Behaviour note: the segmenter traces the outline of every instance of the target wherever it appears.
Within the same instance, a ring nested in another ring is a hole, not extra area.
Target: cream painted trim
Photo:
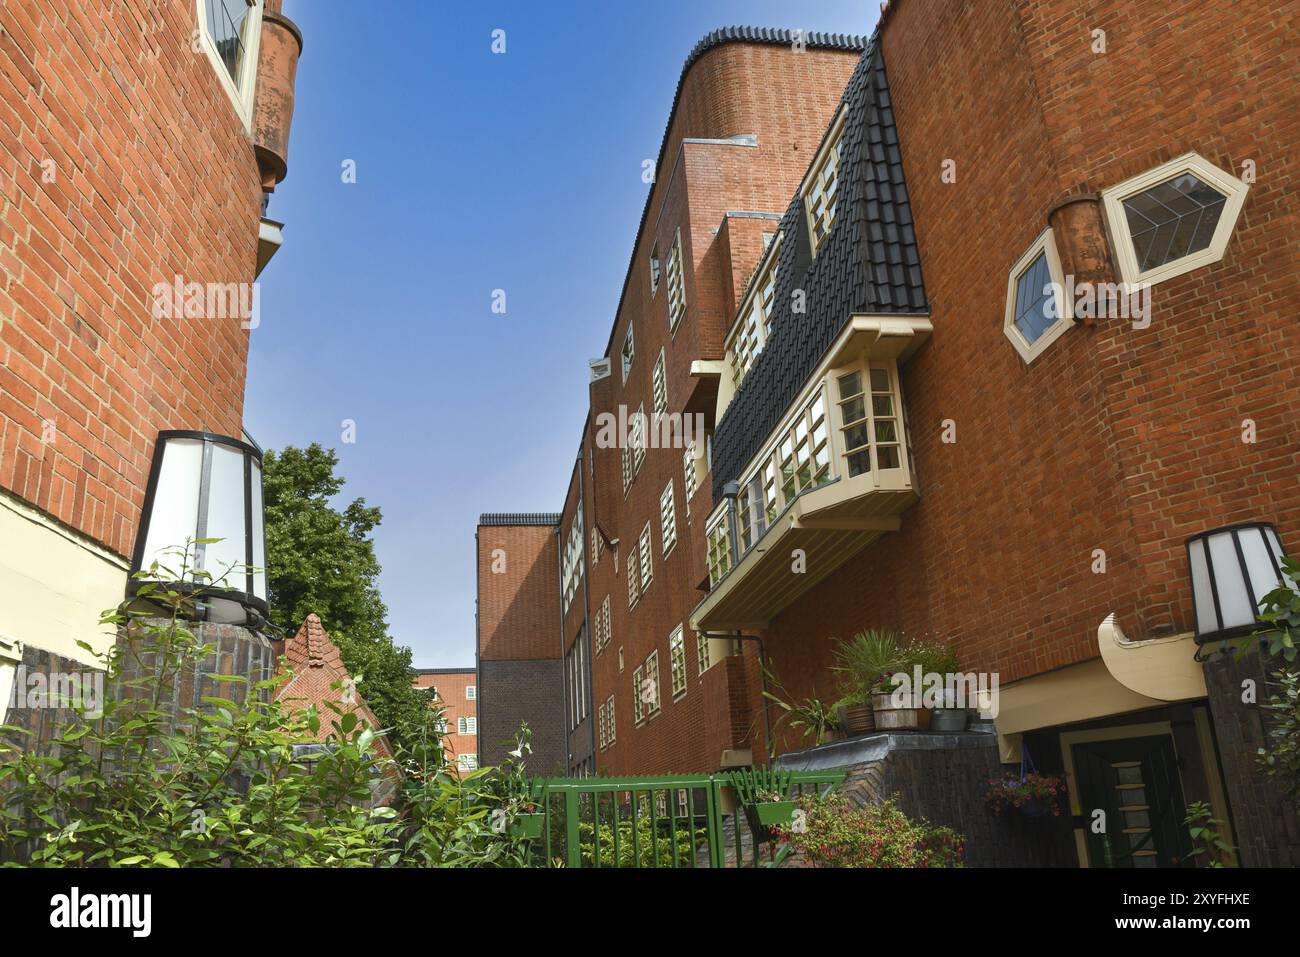
[[[1210,794],[1211,809],[1215,818],[1222,822],[1224,840],[1235,849],[1237,845],[1230,815],[1228,801],[1222,785],[1222,773],[1209,722],[1209,710],[1204,707],[1193,708],[1193,716],[1203,767],[1208,771],[1206,784]],[[1227,867],[1241,866],[1235,850],[1225,860],[1221,857]]]
[[[206,0],[196,0],[197,30],[197,39],[211,63],[225,92],[229,96],[245,130],[251,132],[253,107],[256,84],[263,10],[263,0],[255,0],[250,5],[247,24],[248,42],[238,84],[234,81],[221,58],[214,39],[209,32],[206,5]]]
[[[1163,706],[1167,702],[1138,694],[1113,679],[1100,657],[1089,661],[1017,681],[1000,688],[997,727],[999,733],[1008,734],[1080,722]]]
[[[1193,633],[1189,632],[1172,636],[1136,641],[1128,640],[1113,613],[1105,618],[1098,629],[1098,644],[1103,661],[1114,679],[1136,693],[1152,698],[1169,701],[1207,697],[1203,668],[1195,660],[1196,646]]]
[[[1059,737],[1072,816],[1078,816],[1083,814],[1079,797],[1076,774],[1072,757],[1072,745],[1082,743],[1138,737],[1168,735],[1172,738],[1172,730],[1169,722],[1156,722],[1064,733]],[[1090,868],[1084,828],[1075,828],[1074,833],[1078,858],[1081,867]],[[1174,741],[1175,753],[1178,744]]]
[[[749,284],[733,319],[731,328],[724,341],[725,365],[732,380],[732,391],[738,388],[746,373],[736,374],[736,365],[733,359],[733,351],[748,311],[763,285],[767,270],[771,268],[775,276],[779,251],[785,235],[778,229],[775,236],[768,246],[750,278]],[[769,316],[763,316],[758,329],[758,342],[750,364],[761,353],[767,342],[767,328]]]
[[[847,113],[847,103],[841,103],[830,123],[826,133],[806,171],[798,191],[804,214],[804,227],[807,232],[811,254],[815,258],[821,245],[816,242],[813,220],[807,202],[807,198],[817,173],[829,152],[841,137]],[[837,179],[841,173],[837,168]],[[838,162],[844,161],[842,155]],[[837,193],[841,184],[837,184]]]
[[[1067,330],[1074,325],[1071,306],[1065,294],[1065,280],[1054,237],[1053,230],[1049,227],[1041,234],[1012,267],[1008,275],[1007,294],[1004,315],[1004,333],[1026,364],[1030,364]],[[1027,271],[1042,253],[1046,253],[1050,277],[1053,284],[1058,319],[1031,344],[1015,325],[1017,283],[1022,275]]]
[[[1195,152],[1190,152],[1102,191],[1102,202],[1112,247],[1123,281],[1129,284],[1152,285],[1221,260],[1224,255],[1250,187],[1238,178],[1212,164]],[[1190,172],[1225,195],[1226,202],[1210,243],[1206,249],[1177,259],[1145,272],[1140,272],[1122,203],[1131,196],[1176,177],[1185,172]]]
[[[21,642],[15,639],[8,639],[0,634],[0,724],[4,723],[16,673],[16,666],[22,661],[23,646]]]

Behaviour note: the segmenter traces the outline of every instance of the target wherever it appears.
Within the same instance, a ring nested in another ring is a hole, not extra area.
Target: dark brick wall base
[[[497,765],[503,762],[522,721],[526,720],[533,731],[533,753],[526,763],[531,774],[546,776],[566,776],[568,763],[563,694],[563,665],[560,659],[545,660],[479,660],[478,723],[479,766]]]
[[[1265,743],[1264,713],[1259,706],[1271,693],[1265,679],[1266,669],[1256,650],[1252,649],[1238,661],[1232,653],[1214,652],[1204,666],[1210,708],[1239,856],[1243,866],[1300,866],[1300,819],[1295,805],[1287,800],[1272,779],[1262,773],[1256,760],[1257,752]],[[1243,684],[1248,678],[1255,682],[1256,704],[1242,703]]]
[[[906,815],[953,828],[965,837],[969,867],[1077,866],[1077,859],[1069,817],[1032,819],[994,815],[984,802],[989,780],[1001,774],[995,734],[968,732],[954,734],[915,732],[873,734],[782,756],[775,762],[779,768],[816,770],[841,767],[848,773],[841,791],[857,804],[878,803],[892,796]]]

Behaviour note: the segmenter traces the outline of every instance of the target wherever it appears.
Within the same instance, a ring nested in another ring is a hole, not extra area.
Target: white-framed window
[[[660,711],[660,681],[658,651],[654,650],[645,660],[642,690],[644,707],[647,718],[652,717]]]
[[[622,383],[626,384],[627,378],[633,363],[635,355],[634,331],[630,322],[628,328],[622,348],[621,357]]]
[[[638,549],[634,544],[629,553],[625,571],[627,577],[628,595],[628,609],[634,608],[640,598],[640,577],[638,569]]]
[[[662,554],[666,558],[676,544],[677,538],[677,528],[673,484],[671,478],[663,491],[660,502],[661,520]]]
[[[1102,200],[1109,232],[1123,282],[1132,285],[1151,285],[1222,259],[1249,189],[1246,183],[1192,151],[1102,191]]]
[[[608,735],[606,721],[606,711],[605,704],[601,703],[598,707],[598,745],[601,750],[605,749],[608,745]]]
[[[476,717],[459,717],[457,724],[457,733],[461,735],[476,735],[477,731],[477,721]]]
[[[439,718],[436,723],[436,729],[439,734],[447,734],[449,731],[449,721],[445,718]]]
[[[731,569],[730,527],[727,513],[724,508],[713,520],[706,530],[708,553],[708,564],[711,586],[717,584]]]
[[[675,331],[684,314],[686,305],[683,274],[681,230],[677,228],[667,265],[668,303],[668,320],[671,333]]]
[[[787,504],[799,493],[822,484],[830,479],[829,427],[827,422],[824,393],[820,390],[801,411],[777,446],[776,459],[781,490]]]
[[[651,524],[647,522],[639,537],[638,546],[640,581],[640,590],[643,595],[653,580],[653,567],[651,537]]]
[[[633,478],[632,461],[632,453],[629,442],[621,448],[622,467],[623,489],[625,496],[629,490]]]
[[[0,638],[0,724],[4,723],[17,675],[17,670],[22,661],[23,647],[16,639],[8,639]]]
[[[629,441],[632,447],[632,466],[633,476],[638,473],[644,461],[646,448],[646,416],[644,410],[644,403],[642,403],[633,417],[629,429],[630,434]]]
[[[465,696],[466,700],[476,700],[476,685],[466,685]]]
[[[703,674],[712,665],[711,656],[711,649],[710,640],[706,634],[696,632],[697,659],[698,673]]]
[[[851,478],[869,471],[901,468],[903,463],[902,431],[899,418],[900,410],[894,400],[895,391],[892,366],[870,364],[864,367],[839,374],[836,379],[836,390],[839,413],[841,443],[847,476]]]
[[[463,772],[476,770],[478,766],[477,754],[461,754],[457,756],[457,762],[458,770]]]
[[[1032,362],[1074,323],[1070,317],[1062,269],[1052,231],[1049,226],[1035,241],[1013,266],[1009,273],[1004,321],[1004,333],[1026,363]]]
[[[684,695],[687,690],[686,661],[684,647],[684,636],[683,627],[678,625],[669,638],[671,687],[674,700]]]
[[[616,729],[614,695],[612,694],[607,697],[605,704],[607,731],[607,743],[613,745],[616,741]]]
[[[590,534],[591,540],[591,562],[593,567],[597,566],[603,553],[604,547],[604,540],[597,528],[593,527]]]
[[[610,612],[611,608],[611,597],[607,594],[594,617],[593,628],[597,655],[610,643],[612,637]]]
[[[251,128],[254,93],[264,0],[196,0],[198,24],[198,40],[215,70],[223,88],[230,98],[245,128]]]
[[[657,243],[652,248],[650,255],[649,267],[650,283],[650,290],[653,298],[656,294],[660,283],[661,263],[659,251]]]
[[[838,174],[844,125],[845,109],[841,107],[833,121],[823,142],[811,165],[801,192],[808,224],[811,252],[815,255],[833,227],[837,205]]]
[[[618,670],[620,674],[624,672],[625,662],[624,649],[621,645],[618,650]]]
[[[584,573],[582,558],[585,534],[581,499],[576,504],[576,510],[564,548],[562,573],[563,589],[563,609],[566,614],[574,598]]]
[[[734,383],[739,385],[768,339],[771,328],[780,242],[779,236],[769,246],[751,280],[741,304],[738,320],[729,337],[726,349]]]
[[[632,677],[633,699],[633,710],[634,724],[639,725],[645,718],[645,701],[643,690],[644,666],[638,666],[634,671]]]
[[[694,442],[693,442],[684,450],[683,458],[684,496],[686,512],[690,515],[690,505],[698,486],[698,481],[696,471]]]
[[[665,363],[665,351],[662,347],[653,369],[652,382],[652,408],[656,417],[667,412],[668,402]]]

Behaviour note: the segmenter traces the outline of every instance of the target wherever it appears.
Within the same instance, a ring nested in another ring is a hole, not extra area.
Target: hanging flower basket
[[[1018,776],[1007,776],[1000,779],[992,779],[986,798],[991,809],[995,814],[1012,813],[1028,818],[1041,818],[1049,815],[1058,817],[1063,813],[1061,798],[1066,792],[1065,782],[1061,777],[1041,774],[1032,771]]]
[[[545,817],[544,812],[529,812],[516,815],[509,827],[509,832],[512,837],[519,839],[535,839],[540,837],[543,832]]]
[[[782,826],[791,823],[796,803],[793,801],[770,801],[758,803],[753,806],[758,822],[765,827]]]

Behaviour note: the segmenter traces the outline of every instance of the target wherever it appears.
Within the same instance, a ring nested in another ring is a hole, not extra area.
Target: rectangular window
[[[611,694],[607,699],[605,704],[607,716],[606,718],[608,743],[613,744],[616,740],[616,732],[615,711],[614,696]]]
[[[678,626],[670,636],[669,641],[671,682],[674,700],[685,694],[687,690],[686,663],[684,645],[683,626]]]
[[[633,715],[635,724],[640,724],[644,719],[645,714],[643,692],[643,684],[644,668],[640,666],[634,670],[632,677],[633,693]]]
[[[476,700],[476,685],[467,685],[466,687],[465,696],[466,700]]]
[[[629,552],[625,573],[626,572],[628,587],[628,604],[629,610],[635,606],[640,596],[640,578],[638,570],[638,553],[637,548],[634,544]]]
[[[830,456],[824,392],[820,389],[810,404],[801,412],[788,432],[779,443],[776,455],[783,499],[787,507],[799,493],[822,484],[830,478]]]
[[[644,461],[646,445],[646,419],[643,402],[639,407],[630,424],[630,442],[632,446],[633,464],[633,474],[639,473],[640,468]]]
[[[652,297],[656,294],[659,286],[661,269],[661,265],[660,256],[657,244],[652,247],[650,258],[650,288]]]
[[[665,557],[669,554],[676,543],[677,537],[677,528],[673,484],[670,479],[661,496],[661,520],[662,552]]]
[[[740,308],[739,317],[727,347],[727,353],[734,383],[738,386],[767,341],[771,330],[780,240],[778,239],[768,249],[750,282]]]
[[[591,530],[591,561],[593,568],[597,565],[603,552],[604,544],[604,540],[598,529],[593,527]]]
[[[696,633],[698,674],[703,674],[711,665],[711,651],[710,640],[705,633]]]
[[[808,224],[811,251],[815,255],[833,227],[837,203],[838,172],[845,111],[841,108],[812,164],[802,192]]]
[[[625,444],[621,450],[622,460],[622,468],[623,488],[625,497],[629,489],[633,478],[632,469],[632,454],[629,445]]]
[[[697,482],[694,447],[694,442],[683,453],[684,496],[687,513],[689,515],[691,501],[697,489]]]
[[[605,749],[608,745],[608,740],[606,720],[606,712],[605,705],[602,703],[598,708],[598,744],[600,749]]]
[[[666,412],[668,405],[665,364],[665,351],[661,348],[653,370],[652,381],[652,403],[653,411],[656,417]]]
[[[253,90],[255,79],[262,13],[262,0],[201,0],[199,39],[215,69],[223,87],[231,98],[241,119],[246,127],[251,123]]]
[[[599,654],[610,642],[611,637],[610,616],[610,596],[606,595],[595,617],[593,628],[595,637],[596,653]]]
[[[640,569],[640,588],[643,595],[653,579],[653,566],[651,548],[651,525],[647,522],[639,538],[638,547]]]
[[[671,331],[675,331],[685,311],[685,296],[682,257],[681,231],[678,227],[670,254],[667,269],[669,326]]]
[[[622,380],[625,385],[633,363],[634,357],[634,334],[632,325],[629,322],[629,325],[622,348],[621,354],[622,370]]]
[[[645,672],[643,682],[643,694],[645,709],[647,717],[652,717],[660,711],[660,682],[658,654],[656,650],[647,657],[645,664]]]
[[[715,586],[731,569],[731,551],[729,537],[730,532],[727,514],[724,509],[709,527],[707,531],[708,557],[710,584]]]
[[[848,475],[852,477],[868,472],[874,467],[878,469],[896,469],[902,466],[901,433],[889,368],[872,366],[837,376],[842,440]]]
[[[465,735],[475,735],[477,730],[476,725],[477,717],[460,717],[458,720],[458,734]]]
[[[478,766],[477,755],[473,754],[459,754],[457,760],[458,770],[463,772],[476,770]]]
[[[579,500],[564,550],[562,574],[563,586],[563,610],[567,613],[583,576],[582,554],[585,534],[583,524],[582,501]]]

